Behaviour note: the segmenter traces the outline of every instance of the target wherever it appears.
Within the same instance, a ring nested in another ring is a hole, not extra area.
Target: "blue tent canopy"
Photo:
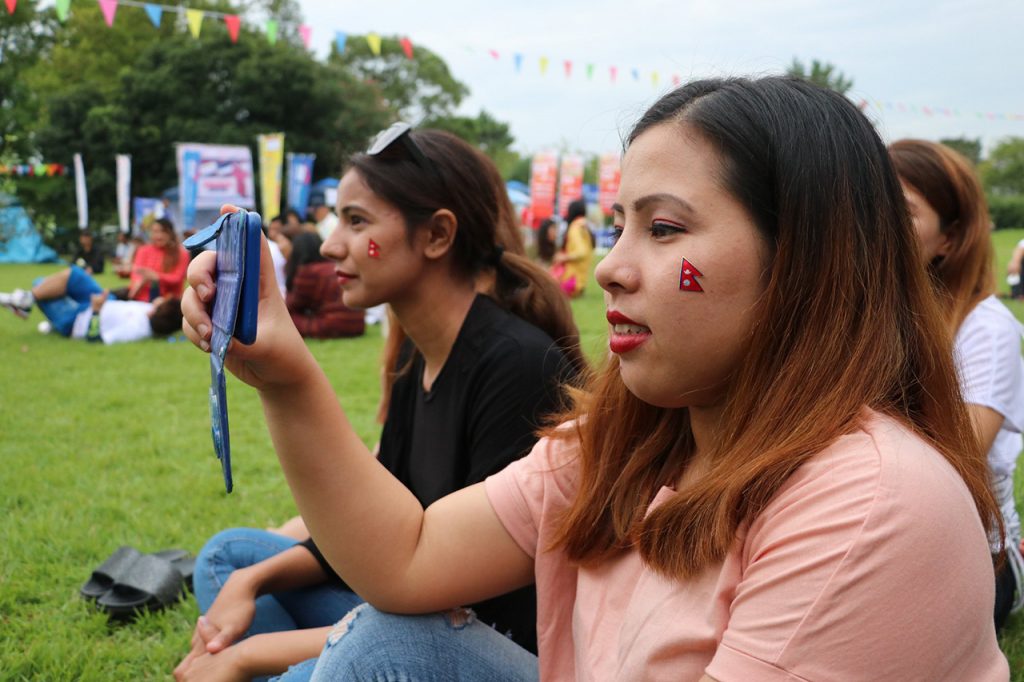
[[[60,262],[57,253],[45,244],[28,214],[16,198],[6,194],[0,194],[0,263],[31,263]]]

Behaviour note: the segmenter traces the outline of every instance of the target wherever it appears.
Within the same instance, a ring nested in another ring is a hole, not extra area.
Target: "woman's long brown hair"
[[[700,80],[668,94],[647,112],[630,135],[630,142],[653,126],[671,126],[703,136],[720,154],[722,185],[745,206],[772,251],[765,273],[766,285],[744,355],[731,377],[713,451],[709,452],[710,469],[647,515],[648,506],[661,486],[678,484],[695,449],[687,410],[658,408],[638,400],[622,383],[615,358],[605,365],[562,418],[575,420],[575,429],[551,430],[550,437],[579,439],[579,490],[553,542],[576,561],[591,565],[634,545],[651,567],[675,578],[692,576],[725,557],[741,525],[755,519],[795,470],[842,436],[857,429],[866,406],[897,419],[930,443],[964,479],[986,529],[997,519],[997,509],[988,485],[987,467],[960,395],[950,350],[950,335],[921,267],[900,186],[883,145],[867,119],[844,97],[791,78]]]
[[[158,224],[166,233],[168,237],[168,244],[161,250],[164,252],[162,266],[164,272],[171,272],[177,265],[181,256],[181,252],[180,243],[172,223],[167,218],[161,218],[154,221],[154,225]]]
[[[547,333],[563,353],[575,374],[579,375],[588,368],[570,306],[553,278],[527,256],[515,213],[498,169],[482,152],[450,133],[433,130],[420,130],[409,133],[433,168],[424,168],[402,152],[401,144],[378,155],[357,154],[350,159],[348,168],[357,171],[373,192],[401,210],[410,234],[440,209],[447,208],[457,217],[458,227],[452,249],[452,275],[473,281],[479,291],[488,295],[504,309]],[[406,336],[392,315],[389,334],[384,349],[381,402],[377,413],[381,423],[386,415],[391,387],[407,366],[398,367],[399,353]]]
[[[957,152],[943,145],[923,140],[906,139],[893,143],[888,150],[899,177],[925,199],[940,218],[940,230],[949,240],[950,247],[947,253],[932,260],[928,268],[951,330],[955,332],[975,305],[995,291],[991,229],[986,199],[979,180],[969,161]]]

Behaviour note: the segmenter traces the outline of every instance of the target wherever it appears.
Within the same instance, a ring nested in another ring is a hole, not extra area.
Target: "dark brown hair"
[[[167,245],[162,249],[164,253],[162,266],[164,272],[171,272],[177,265],[181,256],[181,250],[177,233],[176,233],[172,222],[166,218],[159,218],[154,221],[153,225],[159,225],[167,233],[169,240]]]
[[[889,148],[890,156],[900,178],[922,196],[939,216],[941,233],[949,239],[950,247],[948,253],[931,260],[929,271],[952,330],[956,330],[976,304],[994,292],[995,285],[992,267],[993,253],[990,222],[985,195],[975,172],[969,161],[951,148],[928,141],[907,139],[893,143]]]
[[[441,209],[448,209],[456,216],[458,227],[452,249],[452,266],[455,276],[469,279],[507,311],[543,330],[556,342],[577,374],[586,368],[586,361],[580,348],[578,332],[568,302],[548,273],[527,257],[517,218],[498,169],[482,152],[450,133],[433,130],[417,130],[409,133],[432,167],[423,167],[403,152],[403,146],[396,144],[377,155],[357,154],[350,159],[348,168],[357,172],[373,192],[396,207],[403,215],[410,235]],[[379,416],[386,414],[386,401],[395,377],[405,369],[396,366],[404,334],[392,317],[392,331],[385,345],[383,400]]]
[[[648,565],[674,578],[692,576],[725,557],[741,524],[757,517],[794,471],[841,436],[857,429],[866,406],[897,419],[929,443],[957,470],[972,495],[985,528],[992,527],[998,512],[988,485],[988,471],[959,392],[950,350],[950,337],[919,261],[901,189],[884,147],[869,121],[845,97],[796,79],[773,78],[696,81],[667,94],[644,115],[628,137],[630,143],[654,126],[670,126],[682,134],[699,134],[717,150],[722,169],[719,181],[745,208],[771,250],[765,273],[766,287],[755,310],[748,348],[730,377],[718,433],[707,458],[711,468],[647,515],[647,507],[661,486],[679,484],[695,448],[687,408],[667,409],[646,404],[630,393],[621,380],[615,358],[605,365],[563,418],[575,420],[575,428],[552,430],[551,437],[579,439],[579,487],[554,542],[574,560],[591,565],[635,545]]]
[[[154,308],[149,318],[151,328],[154,336],[167,336],[175,333],[181,329],[183,316],[181,309],[181,298],[166,298]]]

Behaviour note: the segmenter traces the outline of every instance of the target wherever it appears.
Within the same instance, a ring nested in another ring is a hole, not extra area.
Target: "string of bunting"
[[[62,176],[67,174],[67,168],[63,164],[53,163],[41,163],[37,164],[0,165],[0,175],[7,176],[32,177],[43,177]]]
[[[182,5],[168,5],[132,0],[97,0],[107,25],[112,28],[118,8],[123,6],[143,9],[155,27],[160,28],[164,12],[183,14],[192,37],[199,38],[204,20],[208,17],[223,21],[233,44],[238,42],[241,22],[240,15],[208,10],[193,9]],[[863,110],[872,107],[883,113],[895,113],[933,117],[971,117],[990,120],[1024,121],[1024,113],[986,112],[978,111],[964,112],[952,107],[915,105],[901,102],[873,100],[861,100],[859,105]],[[600,66],[592,62],[578,62],[572,59],[561,59],[560,64],[565,80],[584,75],[588,81],[604,77],[612,85],[627,79],[633,82],[649,81],[652,87],[658,87],[663,76],[657,69],[644,73],[638,68],[621,69],[616,65]],[[510,62],[515,74],[523,74],[527,68],[527,57],[521,52],[503,53],[495,49],[487,49],[486,54],[495,62]],[[529,59],[541,76],[547,76],[557,62],[545,55]],[[379,57],[382,52],[382,39],[379,33],[371,32],[363,36],[372,54]],[[268,43],[276,44],[280,23],[274,19],[267,19],[263,26]],[[305,48],[309,50],[314,29],[306,24],[299,24],[297,30]],[[56,9],[59,20],[66,21],[69,14],[71,0],[56,0]],[[335,31],[334,45],[339,54],[345,52],[348,36],[345,31]],[[400,37],[399,42],[406,58],[414,59],[414,45],[409,37]],[[682,80],[678,73],[671,73],[666,80],[677,87]],[[13,14],[19,0],[5,0],[8,13]],[[479,53],[476,48],[466,47],[470,52]]]

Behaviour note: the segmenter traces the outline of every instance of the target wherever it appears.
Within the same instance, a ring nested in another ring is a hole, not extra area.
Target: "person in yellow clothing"
[[[591,269],[594,249],[594,241],[587,226],[585,202],[581,199],[571,202],[568,208],[566,219],[568,223],[564,246],[554,257],[554,265],[552,271],[558,280],[564,292],[571,297],[579,297],[583,292]]]

